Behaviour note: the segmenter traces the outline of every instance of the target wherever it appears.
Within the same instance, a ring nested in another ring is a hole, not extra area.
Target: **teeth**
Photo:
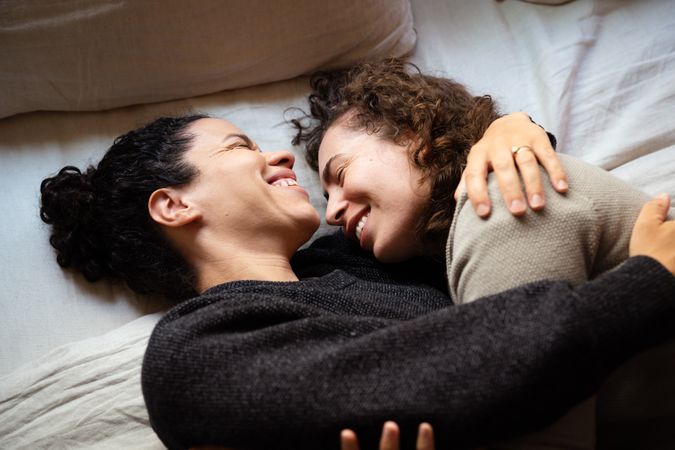
[[[356,227],[355,232],[357,239],[360,240],[362,231],[367,220],[369,216],[369,213],[362,217]]]
[[[273,186],[280,187],[297,186],[297,182],[293,179],[289,178],[283,178],[281,179],[275,180],[271,185]]]

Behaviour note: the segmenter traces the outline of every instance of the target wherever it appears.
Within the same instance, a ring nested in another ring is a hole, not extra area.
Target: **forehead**
[[[339,154],[347,156],[353,154],[358,148],[363,149],[364,141],[374,138],[363,130],[356,129],[348,125],[346,121],[338,120],[330,126],[324,135],[319,148],[318,160],[320,168],[335,155]]]
[[[212,118],[204,118],[196,121],[191,124],[187,131],[192,135],[192,139],[185,156],[195,164],[199,165],[202,160],[206,161],[232,139],[228,138],[243,135],[243,131],[227,120]]]
[[[191,124],[189,130],[194,136],[193,144],[196,146],[201,145],[206,145],[210,143],[216,143],[220,144],[226,136],[233,134],[243,134],[245,133],[228,120],[213,118],[204,118],[198,120]]]

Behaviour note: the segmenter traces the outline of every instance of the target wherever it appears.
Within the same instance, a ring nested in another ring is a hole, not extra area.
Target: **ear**
[[[155,222],[168,227],[179,227],[190,223],[201,218],[201,214],[183,200],[182,194],[178,189],[170,188],[162,188],[157,190],[152,193],[148,201],[148,206],[149,214]]]

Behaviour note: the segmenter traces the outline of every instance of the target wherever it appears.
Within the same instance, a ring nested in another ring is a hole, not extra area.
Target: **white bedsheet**
[[[304,106],[308,80],[300,79],[173,102],[92,113],[36,113],[0,120],[0,200],[5,212],[0,229],[0,366],[0,408],[0,448],[16,448],[22,441],[26,448],[70,448],[81,442],[87,448],[123,448],[127,438],[134,448],[158,444],[141,429],[147,423],[138,386],[139,355],[154,316],[130,324],[100,338],[95,338],[147,313],[162,310],[165,304],[133,295],[124,288],[104,282],[89,284],[79,276],[61,270],[56,264],[38,213],[40,180],[67,164],[81,165],[98,160],[114,137],[161,114],[175,114],[191,108],[230,119],[252,135],[265,151],[288,147],[293,130],[282,123],[286,106]],[[412,58],[423,70],[449,76],[468,85],[475,94],[492,93],[505,111],[525,110],[559,137],[559,150],[601,166],[651,194],[663,191],[675,195],[675,2],[666,0],[578,0],[560,7],[540,6],[514,1],[415,0],[413,4],[419,45]],[[313,203],[322,211],[324,203],[315,177],[298,157],[300,181],[310,188]]]
[[[0,379],[0,449],[35,449],[39,448],[60,449],[160,449],[164,448],[150,427],[140,388],[140,370],[142,358],[151,331],[161,314],[157,313],[139,318],[107,334],[58,348],[43,357]]]

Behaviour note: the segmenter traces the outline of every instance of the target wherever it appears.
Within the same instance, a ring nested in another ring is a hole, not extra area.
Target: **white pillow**
[[[0,11],[0,117],[36,110],[98,110],[134,104],[182,98],[290,78],[319,69],[345,66],[365,58],[402,55],[413,50],[416,39],[409,0],[335,0],[327,1],[305,0],[175,0],[135,1],[65,0],[58,2],[24,0],[20,2],[1,2]]]

